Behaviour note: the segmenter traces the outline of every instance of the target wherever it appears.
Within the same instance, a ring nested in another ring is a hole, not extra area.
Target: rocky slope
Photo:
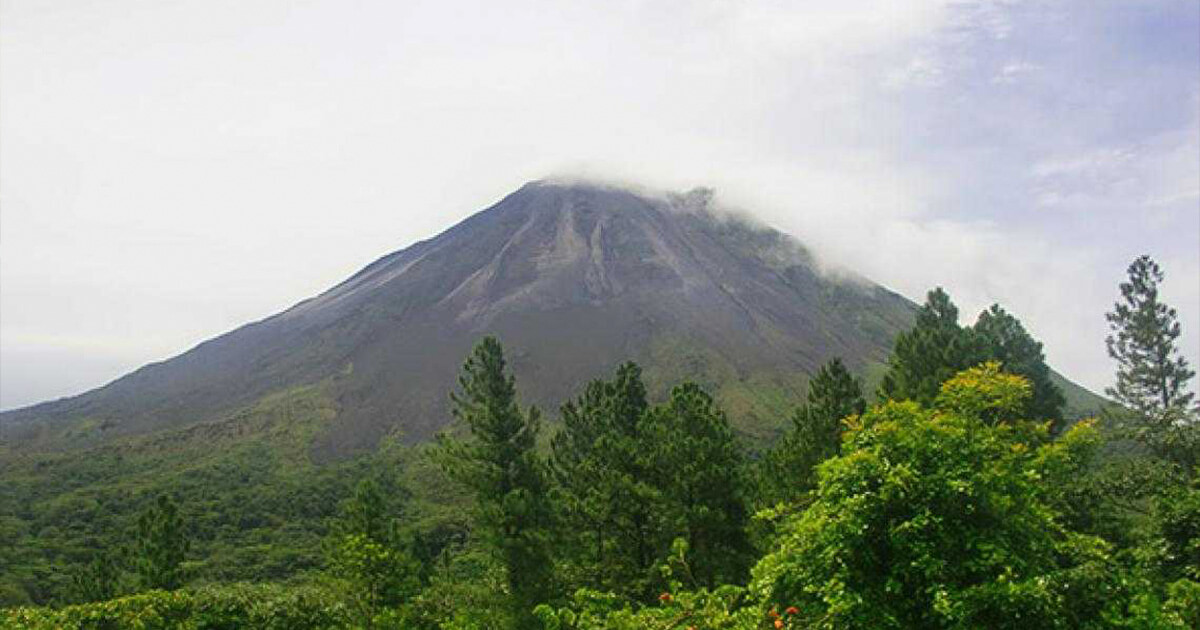
[[[774,416],[803,389],[805,375],[834,355],[865,372],[886,358],[893,335],[911,324],[913,303],[863,279],[831,279],[820,274],[802,245],[782,233],[716,212],[706,191],[659,197],[598,185],[534,182],[441,234],[381,258],[341,284],[286,311],[205,342],[175,358],[144,367],[108,385],[82,395],[3,414],[4,439],[10,443],[49,444],[68,434],[75,441],[90,442],[221,418],[272,393],[319,382],[335,401],[336,415],[315,448],[334,455],[373,444],[382,434],[395,433],[410,441],[425,440],[448,423],[447,396],[463,358],[481,334],[497,334],[506,346],[527,402],[555,407],[586,380],[629,358],[643,363],[652,385],[662,388],[683,377],[697,378],[716,391],[744,432],[764,435],[781,420]]]

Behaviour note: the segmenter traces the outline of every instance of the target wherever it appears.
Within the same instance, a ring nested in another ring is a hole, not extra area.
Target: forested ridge
[[[334,405],[322,382],[272,395],[247,415],[67,453],[4,453],[0,502],[0,626],[16,628],[710,628],[1200,628],[1200,415],[1193,394],[1194,372],[1177,350],[1181,324],[1158,294],[1164,272],[1143,256],[1131,264],[1111,313],[1107,349],[1116,366],[1111,406],[1094,419],[1071,422],[1040,345],[1011,313],[995,305],[966,327],[945,291],[931,290],[911,329],[898,335],[877,392],[871,391],[836,357],[818,369],[778,438],[762,444],[740,439],[718,401],[697,382],[679,381],[662,400],[649,396],[641,367],[631,361],[580,387],[549,422],[541,409],[524,404],[500,339],[486,336],[472,349],[449,393],[455,424],[434,443],[410,446],[393,436],[373,451],[340,461],[313,463],[305,448]]]

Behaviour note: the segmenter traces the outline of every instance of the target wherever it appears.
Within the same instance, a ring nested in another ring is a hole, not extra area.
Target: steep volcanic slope
[[[32,440],[84,420],[107,436],[136,433],[216,418],[279,390],[324,381],[336,403],[337,415],[318,447],[336,453],[372,444],[382,434],[398,430],[409,440],[426,439],[449,421],[445,396],[467,351],[482,334],[497,333],[507,347],[526,401],[550,406],[562,401],[587,379],[605,373],[620,360],[638,359],[658,386],[691,375],[733,395],[758,388],[793,396],[803,385],[803,376],[834,355],[860,368],[885,359],[894,334],[910,325],[914,306],[900,296],[865,281],[833,280],[819,275],[802,246],[778,232],[714,215],[703,192],[659,199],[607,187],[536,182],[439,235],[382,258],[339,285],[284,312],[206,342],[173,359],[144,367],[102,388],[75,397],[2,414],[6,440]]]

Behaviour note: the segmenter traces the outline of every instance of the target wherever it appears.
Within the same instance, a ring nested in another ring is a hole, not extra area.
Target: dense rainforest
[[[609,377],[587,383],[550,418],[523,403],[499,339],[485,336],[465,360],[457,384],[448,384],[455,424],[433,443],[413,446],[393,437],[368,454],[316,463],[304,453],[309,436],[332,411],[320,383],[274,395],[238,422],[212,423],[76,453],[6,454],[0,479],[0,626],[7,628],[502,628],[590,629],[921,628],[1200,628],[1200,413],[1191,392],[1194,372],[1178,352],[1179,321],[1157,292],[1164,273],[1152,259],[1135,259],[1110,314],[1107,348],[1117,367],[1109,407],[1092,420],[1064,419],[1064,396],[1051,377],[1041,346],[1005,309],[995,305],[965,327],[949,295],[931,290],[911,329],[899,335],[877,391],[871,391],[836,358],[819,368],[779,437],[764,444],[741,439],[712,395],[696,382],[679,382],[661,401],[650,398],[638,364],[622,363]]]

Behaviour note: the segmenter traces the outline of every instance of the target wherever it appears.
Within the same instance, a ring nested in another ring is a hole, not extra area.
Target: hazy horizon
[[[182,1],[123,5],[64,1],[0,2],[0,410],[81,393],[247,323],[267,317],[334,285],[378,257],[439,233],[533,179],[567,174],[673,190],[710,185],[721,199],[798,238],[831,264],[849,268],[920,303],[930,287],[945,286],[968,322],[993,301],[1006,306],[1044,343],[1051,366],[1100,393],[1116,368],[1104,353],[1105,319],[1130,260],[1147,252],[1166,268],[1163,299],[1179,310],[1186,358],[1200,365],[1200,4],[1172,1],[862,2],[854,12],[835,2],[514,3],[243,3]]]

